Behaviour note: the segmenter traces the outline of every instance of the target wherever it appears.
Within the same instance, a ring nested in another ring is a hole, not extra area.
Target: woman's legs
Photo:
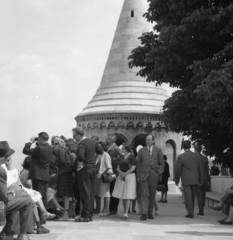
[[[68,219],[69,218],[68,214],[69,206],[69,197],[67,196],[63,196],[64,208],[65,209],[64,214],[62,217],[64,219]]]
[[[125,214],[129,215],[128,214],[129,208],[130,208],[131,200],[130,199],[126,199],[125,202]]]
[[[104,197],[104,205],[105,213],[107,213],[108,215],[109,211],[109,206],[110,198],[108,197]]]
[[[48,212],[47,211],[44,206],[43,202],[40,198],[40,200],[36,202],[37,205],[40,211],[41,211],[42,217],[47,219],[49,218],[53,218],[57,215],[53,214],[52,214]]]
[[[123,206],[124,214],[126,213],[126,199],[122,199]],[[128,215],[128,212],[127,213]]]
[[[157,202],[161,202],[165,200],[163,199],[164,197],[164,192],[161,192],[161,199]]]
[[[230,208],[228,216],[226,220],[226,222],[231,222],[233,219],[233,206],[230,206]]]
[[[57,210],[59,207],[60,210],[64,210],[64,209],[58,202],[55,196],[51,199],[51,201],[55,206]]]

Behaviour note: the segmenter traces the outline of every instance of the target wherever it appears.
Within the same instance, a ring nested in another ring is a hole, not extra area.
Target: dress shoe
[[[164,201],[162,200],[157,201],[161,203]]]
[[[167,200],[163,200],[162,203],[167,203]]]
[[[229,222],[225,220],[220,220],[219,223],[225,225],[232,225],[232,221]]]
[[[144,214],[140,216],[140,220],[143,221],[147,220],[147,216]]]
[[[148,219],[154,219],[154,216],[152,214],[148,214]]]
[[[116,215],[118,213],[114,211],[112,211],[111,210],[110,215]]]
[[[190,214],[189,214],[184,217],[188,218],[194,218],[194,216]]]
[[[204,216],[204,212],[198,212],[197,215],[202,216]]]
[[[89,218],[82,218],[78,216],[78,217],[75,218],[75,222],[89,222],[90,221]]]
[[[45,234],[50,233],[50,230],[47,229],[42,226],[38,228],[37,229],[37,234]]]

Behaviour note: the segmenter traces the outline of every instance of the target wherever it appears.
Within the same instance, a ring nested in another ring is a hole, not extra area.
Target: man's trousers
[[[96,177],[96,169],[94,168],[85,168],[84,166],[84,168],[80,170],[77,174],[77,178],[79,191],[81,201],[83,206],[82,209],[81,217],[84,218],[88,219],[91,217],[92,217],[94,205],[94,181]]]
[[[150,173],[148,177],[145,181],[141,181],[140,184],[140,188],[141,204],[142,214],[144,215],[153,214],[153,210],[155,202],[155,196],[158,183],[158,179],[159,175],[158,173]]]
[[[183,185],[184,196],[186,209],[189,215],[194,216],[194,209],[195,197],[196,195],[199,209],[200,214],[201,213],[203,213],[203,208],[202,197],[201,186],[197,185]]]
[[[37,191],[42,195],[42,199],[45,209],[47,209],[47,194],[48,182],[41,180],[37,180],[33,179],[32,181],[32,185],[33,189]]]
[[[29,196],[23,196],[19,197],[16,197],[7,204],[6,209],[7,222],[4,229],[6,235],[14,235],[18,224],[18,219],[20,222],[20,233],[26,233],[30,230],[32,221],[33,221],[33,203]]]
[[[113,213],[117,213],[119,203],[119,199],[111,196],[110,198],[110,203],[109,208],[110,214],[111,212]],[[112,180],[114,181],[110,182],[110,195],[112,195],[112,193],[114,189],[116,180]]]

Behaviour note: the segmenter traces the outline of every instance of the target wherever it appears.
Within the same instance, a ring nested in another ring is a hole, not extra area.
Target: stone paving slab
[[[193,219],[189,219],[185,218],[186,212],[182,196],[178,194],[176,195],[168,195],[168,204],[159,203],[159,213],[154,220],[139,221],[139,216],[131,213],[129,220],[122,220],[121,217],[123,214],[122,204],[120,202],[118,215],[106,217],[94,217],[94,222],[84,223],[77,223],[73,221],[66,222],[48,221],[45,227],[51,230],[51,234],[38,235],[34,234],[29,236],[36,240],[104,240],[102,239],[111,240],[180,240],[224,240],[233,239],[233,225],[221,225],[217,222],[225,216],[222,213],[205,207],[205,217],[197,216]],[[196,205],[196,214],[198,210]]]

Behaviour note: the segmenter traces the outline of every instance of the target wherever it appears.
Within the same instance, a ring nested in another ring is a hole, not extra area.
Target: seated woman
[[[111,159],[108,153],[104,151],[104,144],[102,143],[100,143],[101,148],[98,148],[97,154],[98,154],[101,156],[100,161],[100,166],[98,172],[97,178],[99,179],[99,191],[98,195],[101,199],[103,196],[104,200],[104,206],[103,210],[99,215],[100,217],[105,216],[109,216],[109,211],[110,193],[110,182],[104,183],[101,178],[101,176],[103,173],[107,173],[111,174],[113,173]]]
[[[43,219],[45,220],[50,218],[54,218],[56,216],[55,215],[48,212],[47,212],[41,199],[42,197],[40,193],[34,190],[27,188],[24,187],[20,180],[18,170],[16,169],[12,169],[12,162],[11,158],[8,158],[5,164],[7,169],[7,175],[11,184],[15,184],[19,186],[20,187],[18,192],[16,192],[16,196],[18,194],[27,194],[31,198],[33,202],[35,202],[39,209],[41,210]],[[40,217],[39,219],[38,211],[36,207],[34,207],[33,210],[33,217],[35,222],[37,226],[37,234],[40,234],[49,233],[50,231],[42,226],[40,222]],[[32,232],[32,230],[28,231],[31,232]]]
[[[233,224],[233,195],[232,193],[230,199],[229,204],[230,202],[229,212],[226,218],[224,219],[219,221],[220,224],[229,225]]]
[[[56,211],[58,215],[61,215],[62,214],[64,210],[60,204],[58,202],[55,196],[56,192],[57,180],[57,175],[55,169],[54,171],[54,167],[51,166],[53,162],[55,162],[54,158],[56,158],[53,155],[50,166],[50,171],[51,177],[48,184],[47,195],[47,201],[49,204],[50,200],[54,205],[56,207]],[[30,188],[31,190],[32,186],[32,183],[30,179],[28,179],[29,170],[31,161],[31,156],[29,156],[25,158],[22,165],[23,169],[20,173],[19,177],[22,184],[26,189]],[[38,200],[37,204],[42,213],[44,220],[48,219],[49,218],[54,218],[55,215],[54,214],[46,214],[47,210],[46,212],[40,207],[44,208],[44,205],[40,197],[39,198],[39,202]],[[35,194],[37,193],[41,196],[39,192],[32,190]]]
[[[122,199],[123,203],[124,213],[123,217],[124,219],[128,219],[128,213],[131,201],[131,200],[136,199],[136,177],[134,172],[136,168],[136,160],[134,154],[131,153],[132,146],[128,144],[123,144],[122,151],[123,154],[124,155],[120,156],[117,170],[118,170],[119,174],[116,181],[112,196],[116,198]]]
[[[230,207],[231,199],[233,195],[233,184],[230,188],[226,189],[225,195],[221,198],[221,201],[217,204],[211,206],[209,207],[215,210],[221,210],[227,215],[228,215]]]

